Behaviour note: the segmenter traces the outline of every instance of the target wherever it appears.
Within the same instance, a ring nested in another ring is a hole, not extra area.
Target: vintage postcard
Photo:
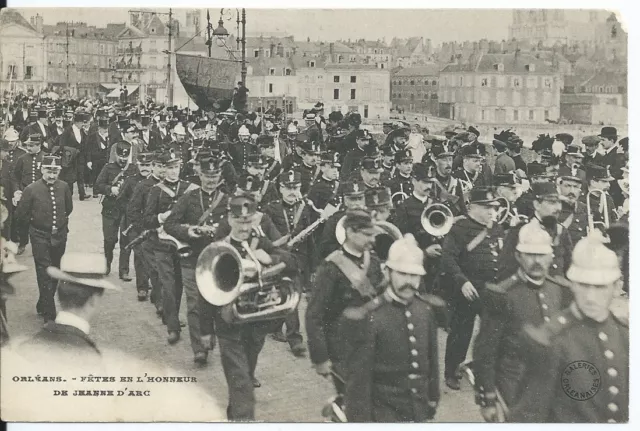
[[[0,417],[7,422],[399,422],[629,423],[629,240],[630,186],[628,103],[628,17],[613,9],[292,9],[129,7],[5,8],[0,11],[0,177],[2,257],[0,265]]]

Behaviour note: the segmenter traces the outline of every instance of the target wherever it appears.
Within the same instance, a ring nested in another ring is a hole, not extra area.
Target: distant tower
[[[186,30],[185,34],[191,36],[199,33],[201,26],[201,11],[198,9],[195,9],[186,11],[185,30]]]

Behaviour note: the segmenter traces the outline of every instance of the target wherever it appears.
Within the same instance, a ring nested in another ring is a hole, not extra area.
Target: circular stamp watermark
[[[599,371],[595,365],[587,361],[574,361],[567,365],[561,375],[561,382],[562,388],[565,394],[572,399],[579,401],[584,401],[593,398],[599,391],[601,384],[601,376]]]

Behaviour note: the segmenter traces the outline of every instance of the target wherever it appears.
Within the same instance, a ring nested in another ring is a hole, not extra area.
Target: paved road
[[[186,329],[180,342],[173,346],[167,345],[165,328],[155,314],[155,309],[149,302],[141,303],[136,300],[135,282],[123,283],[123,293],[107,292],[103,298],[103,306],[92,326],[92,335],[98,345],[117,349],[141,359],[163,363],[189,376],[195,376],[201,386],[219,400],[221,406],[225,407],[227,400],[227,389],[219,358],[218,350],[214,351],[206,368],[197,368],[193,362]],[[257,406],[256,418],[261,421],[316,422],[323,420],[320,414],[321,407],[333,393],[331,384],[315,374],[308,359],[297,359],[288,351],[288,345],[268,339],[261,354],[256,375],[262,381],[262,387],[256,390]],[[28,266],[28,270],[15,276],[12,280],[17,292],[8,302],[9,329],[13,335],[28,335],[40,329],[41,321],[36,314],[37,286],[31,251],[29,246],[26,252],[18,258],[20,262]],[[76,201],[70,224],[70,233],[67,251],[101,252],[102,246],[100,208],[96,200],[82,202]],[[451,391],[442,383],[442,400],[436,418],[440,422],[481,421],[477,407],[473,403],[472,389],[464,383],[461,391]],[[444,334],[440,333],[441,365],[444,352]],[[114,261],[115,274],[110,275],[111,280],[117,283],[117,255]],[[186,321],[185,308],[186,301],[183,297],[182,320]],[[303,302],[301,313],[307,307]]]

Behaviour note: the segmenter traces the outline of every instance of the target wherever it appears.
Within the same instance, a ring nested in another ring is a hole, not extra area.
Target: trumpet
[[[296,309],[300,300],[300,294],[289,277],[279,277],[286,265],[282,263],[264,269],[257,258],[248,250],[249,259],[243,259],[235,248],[223,240],[209,245],[201,252],[198,258],[195,271],[196,284],[204,299],[210,304],[222,307],[222,318],[228,323],[233,324],[257,322],[282,318]]]
[[[429,234],[437,238],[443,238],[450,230],[454,223],[454,218],[452,212],[446,205],[439,203],[434,203],[427,206],[423,211],[420,218],[421,224],[424,230]]]
[[[610,228],[609,212],[607,198],[607,194],[604,190],[594,189],[589,191],[586,198],[588,228],[588,233],[594,232],[594,229],[598,227],[601,232],[605,232]],[[595,222],[592,205],[591,201],[592,197],[599,200],[598,207],[598,211],[603,219]]]

